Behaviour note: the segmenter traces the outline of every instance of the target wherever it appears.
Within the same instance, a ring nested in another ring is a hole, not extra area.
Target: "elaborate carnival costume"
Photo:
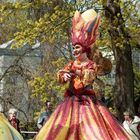
[[[0,140],[23,140],[22,136],[20,134],[8,121],[1,112],[0,114]]]
[[[69,87],[65,93],[65,100],[61,103],[60,103],[56,109],[52,114],[46,123],[35,138],[37,140],[132,140],[128,134],[124,129],[112,115],[109,111],[96,97],[95,92],[91,85],[96,78],[97,72],[97,66],[95,62],[89,59],[88,59],[86,63],[81,64],[77,65],[75,61],[70,61],[64,68],[58,72],[58,78],[61,83],[65,83],[64,74],[68,73],[71,75],[71,79],[69,83]],[[82,46],[83,52],[84,53],[90,54],[91,50],[91,45],[95,42],[98,30],[99,23],[100,21],[100,17],[94,10],[90,9],[83,13],[82,15],[77,11],[74,16],[71,34],[72,36],[72,42],[73,46],[78,44]],[[77,71],[81,71],[78,76]]]

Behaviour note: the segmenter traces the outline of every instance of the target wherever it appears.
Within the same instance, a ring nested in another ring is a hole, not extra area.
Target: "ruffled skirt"
[[[70,96],[66,97],[64,101],[59,105],[43,127],[39,132],[36,137],[35,140],[132,140],[131,138],[121,125],[116,119],[102,103],[98,101],[94,102],[94,100],[92,96],[84,95],[80,95],[82,96]]]

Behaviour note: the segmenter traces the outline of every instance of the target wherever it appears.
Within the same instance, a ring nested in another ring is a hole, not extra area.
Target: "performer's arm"
[[[86,69],[83,71],[83,76],[84,74],[83,79],[83,85],[86,86],[90,84],[96,79],[97,73],[97,67],[95,63],[94,64],[90,66]]]
[[[64,69],[58,71],[57,76],[58,81],[61,83],[65,83],[71,79],[72,73],[71,72],[72,62],[69,62],[64,68]]]

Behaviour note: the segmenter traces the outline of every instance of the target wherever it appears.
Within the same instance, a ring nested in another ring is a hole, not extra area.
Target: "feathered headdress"
[[[100,21],[100,16],[92,9],[90,9],[81,14],[77,11],[75,12],[72,23],[72,27],[71,34],[72,44],[74,45],[78,44],[82,45],[82,46],[85,51],[89,49],[92,44],[96,41],[97,33],[98,33],[98,29]]]

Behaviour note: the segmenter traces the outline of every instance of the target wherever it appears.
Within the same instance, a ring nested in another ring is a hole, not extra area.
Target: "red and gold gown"
[[[68,90],[65,93],[65,97],[64,101],[60,103],[54,112],[43,127],[39,132],[35,139],[36,140],[132,140],[131,138],[121,125],[113,116],[109,111],[107,107],[103,105],[100,101],[96,99],[95,93],[91,86],[92,81],[95,79],[96,75],[95,76],[96,67],[95,63],[93,61],[89,60],[86,64],[81,67],[76,66],[73,61],[69,63],[68,64],[63,70],[59,71],[58,75],[59,81],[63,83],[65,82],[63,76],[65,72],[71,73],[72,77],[71,81],[70,81]],[[81,76],[76,76],[75,72],[76,74],[77,69],[81,71]]]

